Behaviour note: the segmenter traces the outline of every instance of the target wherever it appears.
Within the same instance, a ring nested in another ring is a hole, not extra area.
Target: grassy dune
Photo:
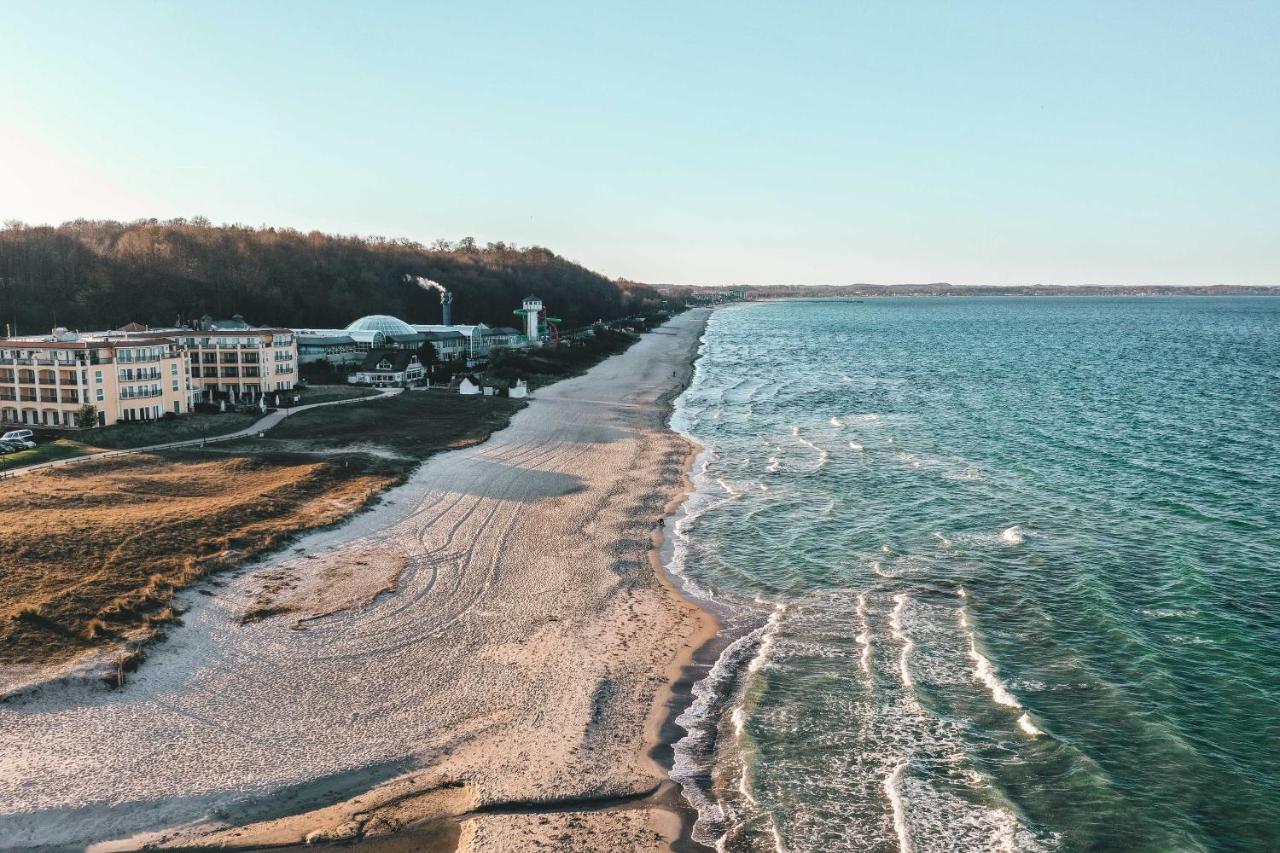
[[[363,459],[354,467],[309,458],[244,454],[212,460],[192,452],[165,456],[141,455],[27,477],[0,493],[0,645],[11,663],[57,659],[173,618],[169,603],[174,592],[210,571],[228,566],[274,548],[298,532],[342,519],[399,476],[396,471],[379,471],[374,461]]]
[[[171,605],[174,592],[210,572],[227,568],[277,548],[304,531],[341,521],[389,486],[400,481],[422,459],[440,450],[477,443],[505,424],[522,402],[415,392],[384,400],[301,413],[285,420],[264,439],[247,439],[215,447],[130,456],[40,472],[7,483],[0,493],[0,641],[5,663],[55,662],[147,632],[176,617]]]

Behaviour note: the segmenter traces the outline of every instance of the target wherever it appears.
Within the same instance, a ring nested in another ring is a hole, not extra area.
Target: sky
[[[77,218],[187,217],[429,241],[460,238],[542,245],[610,276],[650,282],[718,285],[949,282],[960,284],[1280,284],[1280,2],[1115,2],[560,3],[78,2],[0,0],[0,219],[50,224]]]

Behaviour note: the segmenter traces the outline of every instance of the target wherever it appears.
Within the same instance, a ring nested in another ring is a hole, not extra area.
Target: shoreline
[[[200,596],[187,621],[122,692],[40,696],[0,710],[0,747],[66,751],[73,761],[28,764],[0,782],[0,832],[12,842],[113,850],[142,846],[258,848],[357,842],[383,849],[524,850],[541,841],[561,849],[705,849],[687,842],[694,815],[667,771],[691,668],[719,627],[713,615],[685,597],[661,566],[662,524],[686,499],[698,447],[669,427],[673,401],[690,382],[708,311],[682,315],[586,373],[540,390],[532,404],[483,444],[434,457],[378,505],[341,528],[309,535],[273,562],[229,576],[214,596]],[[268,573],[290,572],[304,587],[333,562],[403,566],[399,587],[366,605],[295,626],[275,618],[243,626],[232,618]],[[165,761],[136,768],[132,757],[154,742],[165,742]]]
[[[697,488],[691,476],[697,459],[704,449],[697,441],[674,430],[670,422],[675,410],[675,401],[690,387],[695,371],[709,315],[677,384],[663,402],[665,428],[685,443],[686,453],[681,463],[682,488],[663,508],[660,524],[651,533],[650,564],[655,576],[671,595],[692,609],[697,620],[697,631],[688,638],[687,648],[668,667],[666,685],[656,698],[649,723],[649,744],[645,753],[659,768],[672,795],[668,806],[680,823],[679,833],[668,848],[675,853],[693,853],[712,849],[692,840],[693,828],[698,816],[696,810],[684,796],[681,786],[670,777],[674,762],[676,744],[686,733],[676,720],[693,701],[692,687],[696,680],[694,672],[702,666],[702,660],[717,643],[723,626],[717,616],[686,595],[675,578],[669,573],[663,557],[663,548],[667,540],[667,531],[680,509]]]

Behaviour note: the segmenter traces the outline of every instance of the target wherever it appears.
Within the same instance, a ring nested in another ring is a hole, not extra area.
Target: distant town
[[[411,323],[390,315],[367,315],[341,328],[293,328],[254,325],[240,315],[220,320],[206,315],[186,326],[150,327],[135,323],[104,331],[73,331],[59,326],[47,334],[0,337],[0,425],[60,429],[88,429],[135,421],[154,421],[198,411],[265,410],[294,404],[309,372],[325,380],[383,388],[431,385],[433,371],[460,394],[495,394],[500,389],[484,385],[467,371],[486,364],[496,353],[568,345],[596,333],[593,326],[562,335],[558,318],[549,316],[540,297],[528,296],[512,314],[521,327],[453,323],[451,293],[433,282],[425,282],[441,290],[441,323]],[[517,378],[500,390],[504,396],[524,397],[528,386]],[[607,326],[629,331],[645,319],[615,320]]]

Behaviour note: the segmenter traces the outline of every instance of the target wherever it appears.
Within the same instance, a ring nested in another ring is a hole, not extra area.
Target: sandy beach
[[[713,620],[674,593],[656,566],[655,532],[685,487],[692,446],[665,427],[670,401],[687,380],[707,312],[683,314],[584,375],[540,390],[532,404],[485,444],[435,456],[371,511],[299,541],[284,554],[182,594],[191,610],[123,689],[56,686],[0,705],[0,847],[131,849],[145,845],[255,847],[356,840],[384,850],[666,850],[682,829],[671,784],[650,755],[666,715],[670,685],[697,646],[715,632]],[[288,605],[291,614],[243,623],[244,615]]]

